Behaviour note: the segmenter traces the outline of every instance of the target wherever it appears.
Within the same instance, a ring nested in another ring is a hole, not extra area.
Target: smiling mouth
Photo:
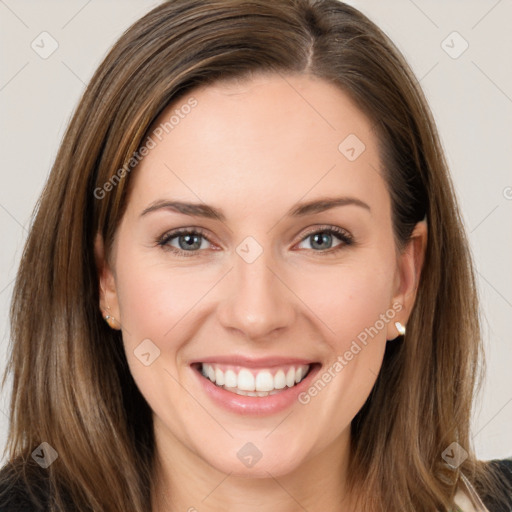
[[[205,378],[217,386],[225,390],[242,396],[263,397],[281,393],[295,386],[305,379],[313,366],[318,365],[318,363],[306,364],[299,364],[283,365],[278,367],[257,369],[239,366],[210,363],[196,363],[191,365]]]

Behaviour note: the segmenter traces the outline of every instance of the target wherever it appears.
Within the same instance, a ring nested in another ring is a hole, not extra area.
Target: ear
[[[405,327],[415,302],[419,282],[424,261],[428,235],[427,222],[424,220],[417,223],[405,247],[399,255],[397,269],[395,276],[395,292],[392,300],[393,308],[397,313],[393,322],[389,322],[388,325],[387,340],[395,339],[399,334],[394,323],[394,321],[398,321]]]
[[[99,307],[104,318],[108,315],[110,319],[108,322],[110,326],[115,329],[120,329],[121,325],[120,313],[114,273],[109,264],[105,256],[104,242],[102,236],[98,233],[95,238],[94,247],[94,252],[99,284],[99,296],[100,300]]]

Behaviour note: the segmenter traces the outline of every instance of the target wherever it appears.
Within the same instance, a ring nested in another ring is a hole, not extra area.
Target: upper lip
[[[266,368],[279,366],[296,364],[297,365],[310,365],[315,362],[307,359],[286,357],[287,356],[276,356],[260,358],[253,358],[240,355],[227,355],[225,356],[217,356],[205,357],[194,361],[190,364],[208,363],[209,364],[215,363],[252,368]]]

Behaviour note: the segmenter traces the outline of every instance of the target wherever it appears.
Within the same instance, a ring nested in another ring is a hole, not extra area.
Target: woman
[[[174,1],[163,3],[132,26],[119,40],[96,72],[74,115],[41,198],[19,270],[12,306],[12,354],[9,367],[14,376],[8,463],[3,471],[3,509],[104,511],[333,510],[358,511],[511,510],[508,461],[478,462],[469,441],[470,412],[481,348],[473,269],[436,128],[421,90],[399,51],[374,24],[353,8],[334,0]]]

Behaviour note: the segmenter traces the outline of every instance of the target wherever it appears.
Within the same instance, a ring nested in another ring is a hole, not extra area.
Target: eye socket
[[[189,257],[197,255],[203,247],[202,241],[206,241],[211,244],[211,242],[205,234],[203,230],[199,228],[186,228],[169,232],[165,234],[157,240],[157,245],[180,256]],[[334,226],[327,226],[314,229],[308,233],[302,238],[301,243],[318,235],[323,235],[319,241],[315,240],[313,244],[314,247],[326,240],[326,235],[332,237],[333,235],[340,240],[339,244],[333,247],[329,247],[325,250],[316,251],[313,247],[307,249],[323,254],[323,253],[330,254],[336,252],[345,246],[351,245],[354,241],[352,236],[345,230]],[[178,242],[178,247],[171,244],[176,238]]]

